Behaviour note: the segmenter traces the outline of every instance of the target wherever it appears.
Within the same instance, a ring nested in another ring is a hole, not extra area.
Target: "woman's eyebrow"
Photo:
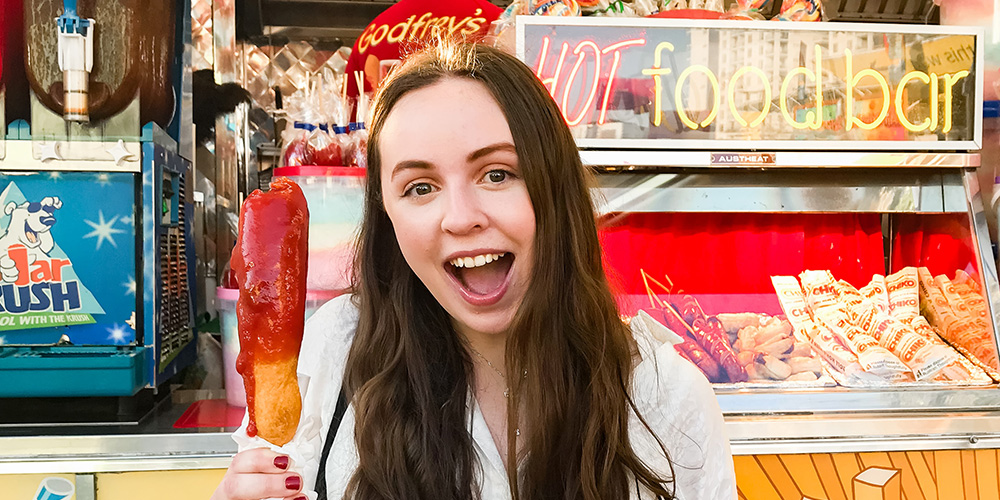
[[[393,179],[399,173],[406,170],[413,169],[429,170],[433,168],[432,163],[422,160],[404,160],[397,163],[394,167],[389,179]]]
[[[497,151],[505,151],[517,154],[516,153],[515,146],[509,142],[500,142],[479,149],[470,153],[467,157],[467,162],[472,162],[482,157]]]

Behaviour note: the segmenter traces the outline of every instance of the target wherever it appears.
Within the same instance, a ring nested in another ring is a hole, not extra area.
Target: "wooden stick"
[[[642,270],[641,271],[645,280],[647,277],[649,281],[651,281],[662,289],[669,294],[672,292],[672,282],[670,288],[657,281]],[[667,281],[669,282],[669,278]]]
[[[355,71],[354,74],[355,81],[358,89],[359,97],[364,94],[364,75],[363,71]]]
[[[649,284],[647,280],[647,274],[644,270],[640,269],[641,276],[644,282],[648,297],[650,301],[651,307],[656,308],[658,303],[661,308],[666,307],[664,303],[653,293]]]

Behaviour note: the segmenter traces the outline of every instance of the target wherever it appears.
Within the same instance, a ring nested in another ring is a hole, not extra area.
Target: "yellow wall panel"
[[[926,500],[920,488],[913,470],[904,452],[889,452],[888,454],[892,463],[892,467],[901,471],[901,484],[904,498],[907,500]]]
[[[932,477],[934,477],[936,482],[936,473],[935,456],[935,452],[931,451],[924,451],[920,453],[922,453],[925,459],[925,461],[929,466],[929,467],[932,472]]]
[[[225,470],[203,470],[148,472],[109,473],[97,475],[96,486],[98,491],[96,500],[134,500],[138,498],[149,500],[206,499],[210,497],[225,474]],[[141,496],[136,494],[141,491]]]
[[[840,480],[849,500],[854,500],[853,489],[853,478],[862,470],[857,454],[849,453],[837,454],[832,455],[833,460]]]
[[[826,499],[827,495],[820,480],[815,466],[810,456],[806,454],[796,455],[780,455],[779,457],[791,477],[794,481],[803,496],[815,499]]]
[[[738,488],[743,496],[748,500],[783,500],[772,485],[770,480],[758,463],[754,456],[735,456],[734,461]]]
[[[976,470],[975,450],[962,450],[960,453],[961,457],[962,475],[965,495],[964,500],[979,500],[977,475]]]
[[[786,499],[790,498],[801,499],[802,494],[797,487],[796,484],[777,455],[758,455],[756,458],[778,492],[782,499]]]
[[[980,500],[1000,500],[1000,484],[998,484],[998,475],[997,450],[976,450],[975,455],[977,468],[976,473]]]
[[[34,500],[40,484],[44,478],[53,477],[58,477],[63,478],[75,483],[75,476],[71,474],[24,474],[22,475],[0,475],[0,499],[5,500]],[[75,494],[65,500],[75,500]]]
[[[938,496],[942,500],[950,500],[953,498],[959,498],[964,490],[960,452],[956,451],[939,451],[934,453],[935,469],[935,476],[937,483]]]
[[[877,467],[890,468],[894,468],[888,453],[880,452],[869,452],[867,453],[859,453],[857,454],[864,468]]]
[[[921,452],[906,452],[906,455],[913,470],[914,474],[924,496],[929,500],[938,500],[936,481],[933,475],[934,465],[926,460],[926,455]]]
[[[828,500],[847,500],[848,495],[844,490],[832,458],[831,454],[813,454],[812,459],[825,490]]]

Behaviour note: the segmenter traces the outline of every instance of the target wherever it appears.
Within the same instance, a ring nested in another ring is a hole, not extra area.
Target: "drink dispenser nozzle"
[[[58,27],[58,64],[63,73],[64,107],[64,118],[70,121],[89,122],[89,104],[88,100],[89,74],[93,66],[93,42],[96,25],[95,20],[81,18],[77,13],[77,0],[64,0],[64,12],[56,20]]]

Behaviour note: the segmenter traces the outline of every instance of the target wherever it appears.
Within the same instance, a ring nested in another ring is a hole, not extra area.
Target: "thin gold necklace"
[[[484,356],[476,349],[469,344],[469,347],[475,354],[500,376],[506,386],[507,383],[505,375],[494,365]],[[509,387],[506,387],[503,394],[505,398],[509,398]],[[515,436],[520,436],[520,430],[518,426],[515,430]]]
[[[470,345],[469,348],[481,359],[492,369],[498,374],[506,386],[507,383],[506,378],[504,374],[484,356],[476,349]],[[505,387],[503,394],[505,398],[509,398],[509,387]]]

